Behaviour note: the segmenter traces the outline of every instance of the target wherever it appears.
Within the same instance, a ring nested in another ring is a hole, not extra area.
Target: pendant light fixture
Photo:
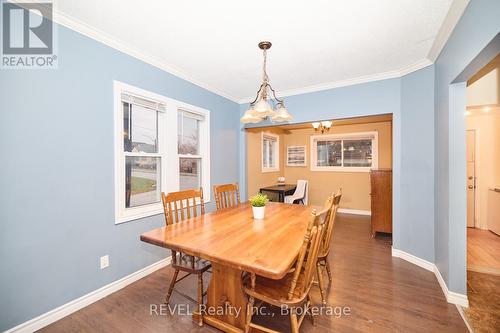
[[[250,103],[250,107],[244,114],[240,121],[243,123],[257,123],[268,118],[272,121],[279,122],[288,121],[294,118],[289,113],[284,104],[284,101],[276,97],[275,91],[270,85],[268,76],[266,71],[267,59],[267,51],[272,46],[271,42],[263,41],[258,44],[259,48],[263,50],[263,74],[262,83],[259,88],[256,98]],[[274,98],[269,98],[269,89]]]

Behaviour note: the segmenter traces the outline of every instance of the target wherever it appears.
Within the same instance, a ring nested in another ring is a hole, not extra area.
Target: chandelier
[[[271,42],[263,41],[258,44],[259,48],[263,50],[263,74],[262,83],[259,88],[256,98],[250,103],[250,107],[244,114],[240,121],[243,123],[257,123],[267,119],[268,117],[271,121],[278,122],[288,121],[294,118],[288,113],[288,111],[284,105],[284,101],[276,97],[275,91],[270,85],[268,76],[266,71],[267,57],[267,51],[272,46]],[[274,98],[269,98],[269,90],[271,91]]]
[[[332,121],[323,121],[319,122],[313,122],[312,125],[315,131],[320,131],[322,135],[323,134],[329,131],[332,125]]]

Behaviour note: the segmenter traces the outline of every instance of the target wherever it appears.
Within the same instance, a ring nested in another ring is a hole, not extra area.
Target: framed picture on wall
[[[306,166],[306,147],[305,145],[303,146],[288,146],[287,149],[287,166]]]

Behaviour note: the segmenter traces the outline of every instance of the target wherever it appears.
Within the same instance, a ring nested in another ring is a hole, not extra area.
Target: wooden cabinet
[[[392,233],[392,170],[388,169],[377,169],[370,172],[371,192],[371,217],[372,237],[374,237],[377,232]]]

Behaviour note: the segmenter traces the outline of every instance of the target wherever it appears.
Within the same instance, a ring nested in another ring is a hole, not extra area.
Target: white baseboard
[[[360,215],[371,216],[371,211],[366,210],[362,210],[343,208],[339,208],[338,211],[340,213],[349,214]]]
[[[396,249],[392,247],[392,256],[394,257],[398,257],[418,266],[430,271],[434,272],[435,266],[435,264],[428,261],[415,256],[403,251]]]
[[[18,333],[33,332],[40,329],[77,311],[113,293],[142,278],[170,264],[171,262],[171,257],[170,256],[140,270],[100,288],[50,311],[32,319],[14,327],[3,333]]]
[[[446,298],[447,302],[464,307],[468,307],[469,305],[467,295],[462,294],[450,291],[449,290],[436,265],[428,261],[415,256],[403,251],[393,248],[392,249],[392,256],[400,258],[434,273],[443,292]]]
[[[462,294],[450,291],[449,291],[447,286],[440,272],[436,265],[435,267],[435,271],[434,272],[439,283],[443,291],[448,302],[457,305],[467,308],[469,305],[467,295]]]

